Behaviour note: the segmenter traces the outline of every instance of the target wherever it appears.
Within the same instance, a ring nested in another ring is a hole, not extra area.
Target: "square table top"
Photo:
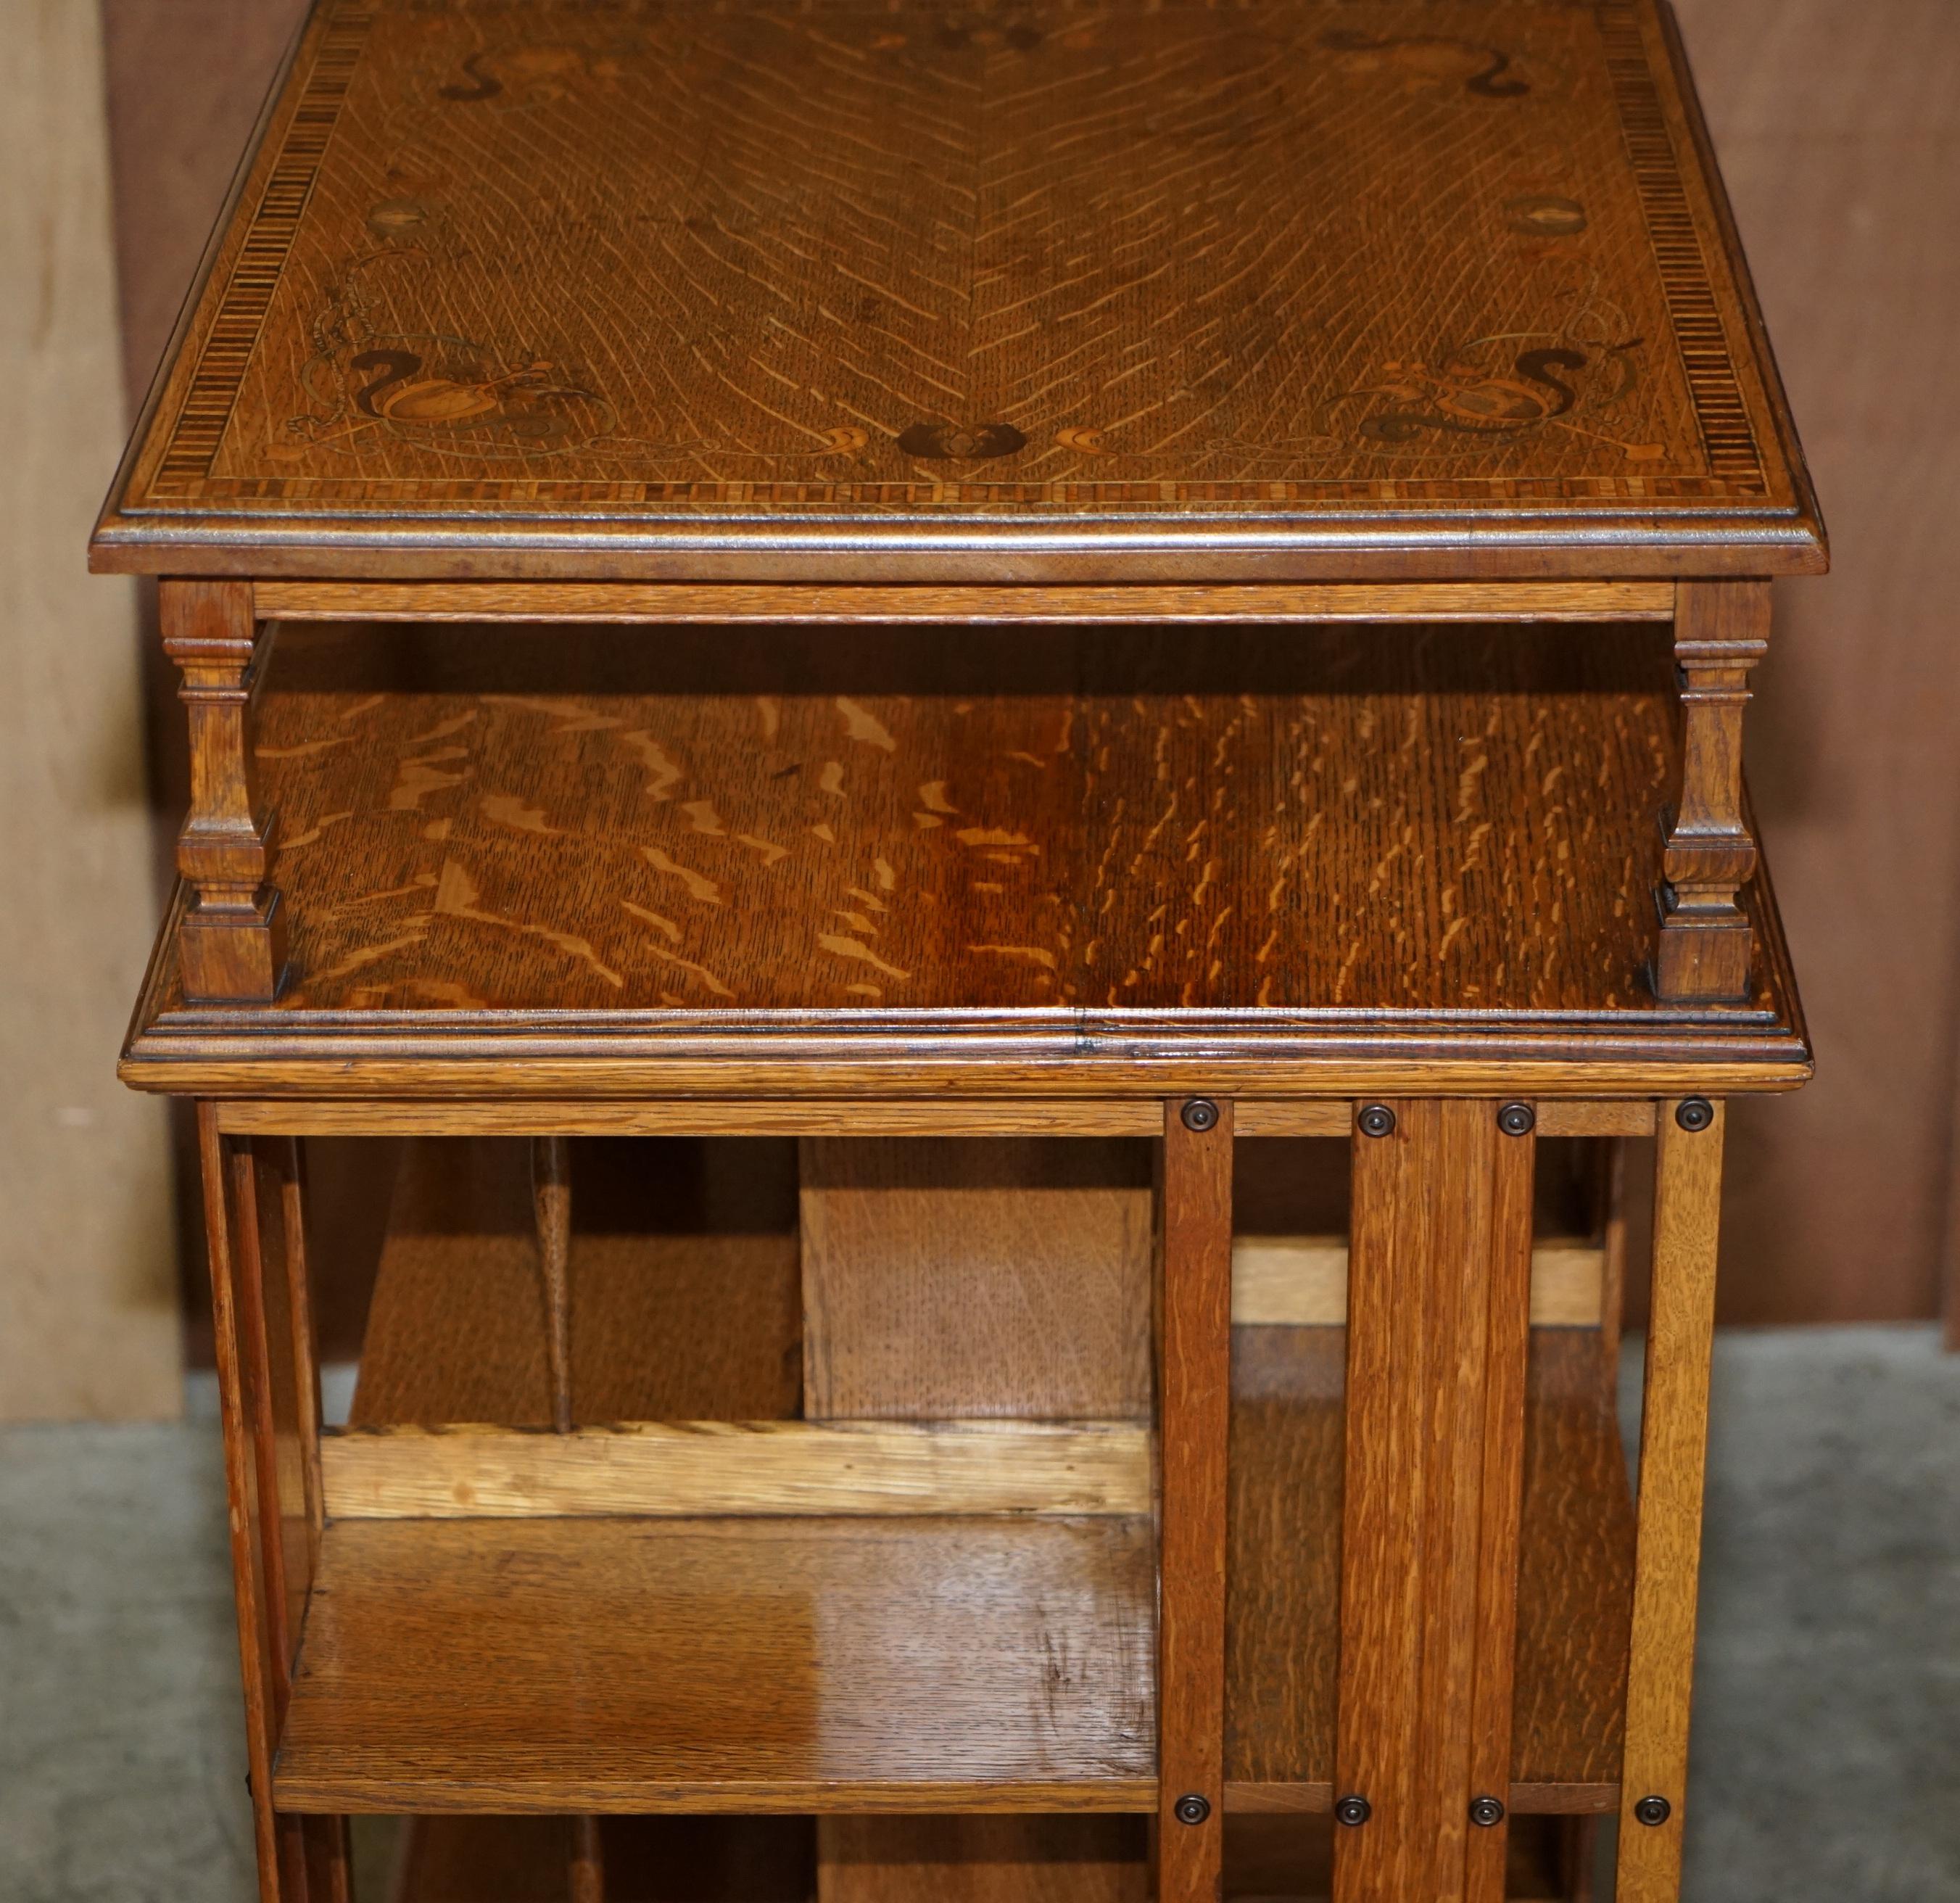
[[[91,544],[97,568],[162,573],[409,578],[1225,581],[1767,574],[1821,568],[1823,533],[1670,21],[1655,0],[316,0]]]

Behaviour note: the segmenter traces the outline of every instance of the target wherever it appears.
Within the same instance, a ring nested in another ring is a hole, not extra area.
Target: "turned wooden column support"
[[[270,1002],[278,993],[285,963],[285,924],[278,894],[267,882],[275,833],[275,818],[257,803],[246,734],[246,714],[262,650],[249,582],[165,580],[159,586],[164,648],[183,673],[180,695],[187,709],[192,798],[177,851],[177,867],[194,894],[180,924],[179,952],[185,995],[191,1002]]]
[[[1738,896],[1758,866],[1758,847],[1745,822],[1742,805],[1742,732],[1750,672],[1767,650],[1771,587],[1766,581],[1682,583],[1677,591],[1675,646],[1682,707],[1682,780],[1678,804],[1664,817],[1663,883],[1657,894],[1662,928],[1653,981],[1657,998],[1669,1002],[1735,1002],[1748,996],[1752,929]]]

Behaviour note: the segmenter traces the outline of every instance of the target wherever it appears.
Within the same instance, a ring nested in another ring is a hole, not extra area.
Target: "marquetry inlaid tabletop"
[[[1669,27],[1650,0],[1040,0],[1039,4],[619,0],[319,0],[95,542],[97,566],[177,572],[414,575],[759,575],[796,556],[837,578],[928,578],[992,560],[1023,579],[1077,574],[1328,574],[1427,547],[1468,574],[1770,572],[1820,565],[1820,530]]]

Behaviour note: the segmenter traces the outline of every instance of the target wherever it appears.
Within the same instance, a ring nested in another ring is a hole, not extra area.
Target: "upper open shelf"
[[[1758,1082],[1796,1081],[1807,1061],[1773,911],[1758,881],[1755,990],[1743,1007],[1659,1006],[1649,990],[1662,807],[1676,762],[1675,716],[1665,632],[1634,624],[1587,629],[1466,626],[1344,630],[978,630],[956,650],[908,631],[296,627],[283,631],[256,715],[256,762],[280,830],[272,877],[290,918],[291,975],[272,1007],[187,1007],[166,935],[127,1067],[132,1080],[186,1089],[201,1060],[436,1059],[523,1045],[527,1056],[637,1055],[707,1067],[905,1060],[984,1049],[994,1061],[1162,1058],[1203,1040],[1220,1066],[1420,1046],[1428,1056],[1732,1063]]]

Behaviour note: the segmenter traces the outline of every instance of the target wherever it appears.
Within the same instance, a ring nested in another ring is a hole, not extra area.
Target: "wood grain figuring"
[[[1230,1319],[1233,1141],[1233,1105],[1188,1099],[1166,1103],[1161,1157],[1157,1281],[1157,1393],[1160,1469],[1159,1689],[1161,1797],[1157,1826],[1158,1903],[1217,1903],[1223,1857],[1228,1440],[1230,1411]],[[1176,1815],[1180,1798],[1202,1798],[1209,1813],[1194,1825]],[[1195,1130],[1185,1121],[1196,1104],[1209,1108],[1214,1121]]]
[[[1298,563],[1369,552],[1484,546],[1517,569],[1555,575],[1568,546],[1628,574],[1818,566],[1817,520],[1652,0],[1398,8],[1358,26],[1334,0],[1277,0],[953,30],[917,4],[876,14],[840,0],[794,15],[552,5],[487,31],[464,8],[321,0],[180,347],[97,532],[97,564],[298,574],[654,575],[706,553],[751,577],[805,552],[819,578],[886,543],[943,572],[1001,578],[975,530],[1034,557],[1211,580],[1268,549]]]
[[[1516,1497],[1521,1469],[1533,1140],[1500,1132],[1494,1103],[1400,1101],[1389,1134],[1354,1139],[1335,1780],[1338,1793],[1365,1797],[1373,1815],[1335,1839],[1335,1903],[1368,1903],[1406,1895],[1488,1898],[1500,1877],[1468,1844],[1468,1807],[1477,1782],[1507,1761]]]
[[[923,623],[932,626],[1036,621],[1120,625],[1417,621],[1551,620],[1563,623],[1673,619],[1676,587],[1666,582],[1543,582],[1204,587],[812,587],[610,584],[259,582],[253,589],[255,613],[265,619],[485,621],[805,624]]]
[[[806,1139],[800,1144],[805,1416],[812,1420],[981,1417],[1149,1420],[1150,1412],[1149,1272],[1151,1217],[1147,1154],[1142,1144],[1074,1140],[978,1141]]]
[[[511,630],[400,630],[379,651],[355,630],[300,629],[284,639],[257,724],[257,766],[288,830],[272,872],[291,915],[293,979],[269,1010],[199,1011],[164,1001],[168,1031],[293,1042],[354,1036],[385,1014],[391,1038],[488,1033],[508,1013],[581,1013],[581,1023],[677,1040],[741,1021],[743,1043],[814,1011],[864,1040],[903,1012],[908,1035],[991,1032],[987,1011],[1049,1014],[1099,1039],[1217,1012],[1221,1031],[1353,1031],[1376,1014],[1425,1013],[1494,1033],[1771,1034],[1789,1012],[1772,954],[1741,1010],[1656,1005],[1646,976],[1659,934],[1648,896],[1662,870],[1656,813],[1678,770],[1668,650],[1658,632],[1628,627],[1580,643],[1557,631],[1491,628],[1283,635],[1221,629],[1199,651],[1152,632],[1000,634],[956,660],[896,630],[813,638],[677,632],[654,651],[615,632],[572,630],[548,647]]]
[[[827,1816],[817,1820],[819,1903],[1147,1903],[1151,1895],[1146,1828],[1141,1819],[1117,1817],[875,1818]]]
[[[1342,1497],[1344,1330],[1312,1328],[1235,1328],[1227,1672],[1227,1805],[1232,1812],[1326,1811],[1334,1801]],[[1590,1330],[1535,1334],[1531,1345],[1525,1430],[1510,1806],[1513,1813],[1610,1811],[1618,1803],[1633,1558],[1633,1513],[1607,1375]]]
[[[1339,1326],[1347,1321],[1349,1251],[1344,1237],[1241,1236],[1233,1245],[1232,1319],[1234,1325]],[[1532,1326],[1599,1328],[1602,1318],[1605,1259],[1603,1250],[1583,1243],[1542,1243],[1531,1249],[1529,1319]]]
[[[1656,1147],[1652,1306],[1648,1327],[1642,1413],[1637,1538],[1615,1895],[1621,1903],[1674,1903],[1678,1892],[1685,1799],[1724,1124],[1720,1104],[1711,1126],[1697,1133],[1682,1130],[1670,1113],[1659,1123]],[[1658,1826],[1640,1822],[1634,1807],[1649,1795],[1663,1798],[1670,1813]]]
[[[177,867],[197,896],[180,925],[179,944],[186,995],[202,1000],[267,1003],[275,998],[285,975],[287,924],[277,890],[267,880],[278,838],[275,816],[257,796],[257,771],[246,745],[246,717],[262,654],[249,587],[238,583],[173,581],[160,589],[159,608],[165,651],[180,669],[189,730],[190,801],[177,846]]]
[[[628,1423],[546,1435],[485,1427],[375,1429],[329,1434],[323,1450],[327,1505],[336,1519],[586,1516],[712,1516],[801,1514],[1148,1514],[1153,1504],[1148,1430],[1125,1424],[983,1421],[928,1423],[770,1422]]]
[[[351,1419],[355,1427],[484,1421],[548,1427],[553,1419],[530,1204],[528,1145],[517,1141],[454,1140],[450,1156],[426,1139],[407,1147],[368,1322]],[[615,1229],[596,1227],[599,1207],[619,1200],[619,1179],[644,1178],[644,1160],[581,1145],[573,1154],[574,1195],[593,1206],[594,1225],[572,1233],[569,1275],[572,1297],[571,1377],[582,1405],[597,1420],[784,1418],[797,1414],[800,1386],[797,1241],[793,1233],[661,1231],[649,1217]]]
[[[1061,1520],[344,1521],[328,1526],[274,1784],[280,1808],[295,1811],[1151,1811],[1156,1806],[1154,1565],[1147,1523],[1107,1518]]]

